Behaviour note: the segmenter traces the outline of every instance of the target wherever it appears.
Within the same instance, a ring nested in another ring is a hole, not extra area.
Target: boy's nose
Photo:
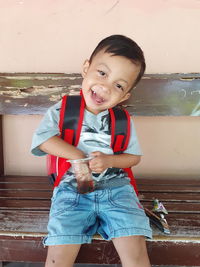
[[[96,85],[92,88],[97,92],[102,92],[102,91],[106,93],[110,91],[110,90],[109,86],[105,85]]]

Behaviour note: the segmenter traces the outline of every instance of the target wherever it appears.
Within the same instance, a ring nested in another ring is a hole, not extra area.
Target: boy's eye
[[[123,91],[124,90],[122,86],[119,84],[115,84],[117,85],[115,86]]]
[[[98,70],[99,75],[101,76],[105,76],[106,74],[104,71]]]

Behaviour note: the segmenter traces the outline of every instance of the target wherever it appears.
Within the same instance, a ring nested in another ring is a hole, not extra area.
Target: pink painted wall
[[[5,0],[0,0],[0,72],[80,72],[81,66],[84,60],[89,57],[92,50],[101,39],[109,35],[118,33],[128,35],[140,44],[145,53],[147,64],[147,73],[155,73],[200,72],[200,35],[196,32],[200,27],[200,0],[156,0],[152,1],[144,0],[100,0],[56,0]],[[163,176],[171,174],[178,175],[186,174],[199,175],[200,171],[200,155],[199,151],[200,143],[200,117],[136,117],[136,124],[140,141],[144,154],[143,159],[139,166],[135,168],[135,173],[140,176],[155,175]],[[29,150],[32,134],[40,120],[41,116],[4,116],[5,169],[7,174],[45,174],[45,158],[37,158],[30,155]]]

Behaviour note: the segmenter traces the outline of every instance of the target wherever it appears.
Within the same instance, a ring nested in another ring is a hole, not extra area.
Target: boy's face
[[[94,56],[91,63],[87,59],[83,65],[82,76],[83,76],[82,89],[83,94],[86,104],[86,109],[94,114],[98,114],[100,112],[113,107],[130,97],[129,91],[132,87],[138,75],[141,67],[136,65],[126,58],[121,56],[114,56],[109,53],[105,53],[104,50]]]

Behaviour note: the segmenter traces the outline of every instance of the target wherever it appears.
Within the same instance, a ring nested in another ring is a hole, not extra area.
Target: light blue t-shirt
[[[83,123],[81,131],[80,138],[77,148],[78,148],[88,155],[92,152],[97,151],[107,154],[113,154],[113,150],[110,146],[111,142],[111,137],[109,129],[109,111],[107,110],[103,111],[96,115],[90,112],[85,109]],[[50,108],[48,110],[34,134],[33,137],[31,149],[32,154],[38,156],[42,156],[47,154],[38,148],[39,144],[40,145],[51,137],[56,135],[60,135],[59,126],[60,111],[61,105],[61,101],[56,104]],[[107,170],[100,174],[93,173],[93,178],[96,183],[96,188],[102,188],[114,186],[118,186],[129,183],[129,179],[126,174],[122,169],[116,168],[108,168]],[[131,119],[131,125],[130,140],[127,149],[123,152],[136,155],[142,155],[140,147],[136,133],[133,121]],[[72,186],[76,186],[76,181],[73,173],[70,168],[67,173],[63,176],[62,181],[67,182]]]

